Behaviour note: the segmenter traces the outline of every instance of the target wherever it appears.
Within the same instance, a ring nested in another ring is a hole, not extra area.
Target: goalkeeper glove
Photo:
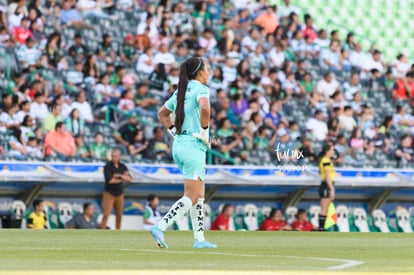
[[[170,135],[175,139],[177,130],[176,131],[176,127],[173,125],[171,126],[170,126],[168,130],[167,130]]]
[[[211,146],[209,140],[209,127],[205,128],[207,129],[200,128],[200,133],[192,133],[193,137],[200,139],[203,143],[207,145],[210,150]]]

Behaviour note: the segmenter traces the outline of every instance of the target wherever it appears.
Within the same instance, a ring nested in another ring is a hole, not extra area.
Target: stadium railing
[[[318,201],[318,188],[320,181],[316,167],[276,167],[208,165],[206,171],[206,201],[215,200],[257,200],[282,201],[284,208],[301,202]],[[0,165],[0,196],[13,196],[20,199],[29,204],[38,196],[46,197],[51,196],[77,197],[78,196],[96,198],[101,195],[103,183],[103,163],[24,162],[2,161]],[[363,169],[337,168],[336,184],[337,202],[346,201],[365,202],[370,210],[379,208],[385,203],[396,202],[400,203],[411,202],[414,194],[414,169]],[[133,181],[126,190],[126,196],[130,198],[144,198],[149,190],[157,190],[158,194],[164,198],[175,198],[178,192],[182,192],[182,176],[178,168],[172,164],[128,164],[133,177]]]

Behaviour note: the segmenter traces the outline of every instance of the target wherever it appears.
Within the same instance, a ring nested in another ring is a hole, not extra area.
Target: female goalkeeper
[[[195,240],[193,248],[216,248],[217,246],[206,241],[204,237],[203,213],[206,152],[210,148],[209,137],[210,105],[209,100],[209,89],[206,85],[209,77],[209,71],[208,64],[200,58],[193,57],[186,60],[180,67],[179,81],[177,90],[173,95],[161,108],[158,113],[159,120],[174,138],[173,148],[172,152],[174,160],[183,174],[184,180],[184,194],[171,208],[158,224],[152,227],[150,231],[160,248],[168,248],[164,238],[164,231],[177,220],[183,217],[184,214],[190,211]],[[173,125],[170,116],[171,113],[175,113],[175,120]]]

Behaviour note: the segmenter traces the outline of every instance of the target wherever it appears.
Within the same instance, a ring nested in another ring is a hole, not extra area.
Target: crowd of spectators
[[[303,152],[304,158],[291,157],[284,160],[295,163],[316,161],[320,145],[325,142],[335,143],[337,165],[364,166],[367,160],[382,155],[402,166],[413,161],[414,116],[410,113],[414,103],[414,68],[405,55],[400,54],[390,63],[384,63],[381,51],[373,45],[370,49],[363,50],[357,38],[351,31],[342,41],[337,30],[329,30],[322,26],[314,26],[311,14],[305,14],[288,0],[280,1],[194,1],[182,2],[165,0],[156,5],[149,1],[122,0],[118,1],[68,0],[59,1],[19,0],[0,7],[0,46],[15,52],[19,67],[2,91],[0,122],[0,133],[10,133],[10,138],[0,148],[0,153],[18,159],[36,158],[83,159],[105,159],[111,146],[107,141],[112,138],[134,158],[171,161],[171,142],[161,127],[155,127],[149,131],[142,117],[155,121],[157,109],[176,88],[180,62],[193,55],[208,59],[212,69],[209,84],[211,95],[211,135],[220,141],[213,148],[225,157],[214,159],[216,163],[250,164],[259,151],[266,151],[270,161],[279,159],[274,152],[277,146],[282,152],[298,150]],[[104,31],[106,27],[90,24],[99,19],[109,20],[112,28],[117,25],[119,11],[125,13],[136,32],[126,33],[119,41],[119,34]],[[94,141],[85,142],[86,128],[105,122],[115,128],[111,137],[95,131]],[[85,30],[103,29],[96,50],[88,45],[90,37],[85,37]],[[376,98],[392,103],[395,110],[390,114],[378,113]],[[128,114],[127,123],[120,126],[115,117],[121,111]],[[63,34],[69,28],[77,33],[69,41]],[[41,71],[50,69],[56,78],[50,81]],[[103,121],[103,113],[109,112],[109,121]],[[46,36],[46,28],[53,28],[53,32]]]

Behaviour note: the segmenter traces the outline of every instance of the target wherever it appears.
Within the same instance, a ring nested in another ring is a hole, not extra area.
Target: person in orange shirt
[[[263,28],[267,34],[272,33],[275,31],[279,23],[276,14],[276,8],[271,6],[266,6],[266,11],[257,17],[256,18],[254,22],[257,25]]]
[[[74,139],[68,131],[67,133],[65,126],[63,122],[57,122],[55,127],[55,131],[51,131],[45,135],[45,143],[46,155],[48,157],[57,157],[63,160],[67,160],[67,159],[76,155],[76,149]]]
[[[283,218],[282,210],[274,208],[271,212],[269,216],[270,217],[265,220],[264,220],[261,226],[260,230],[271,231],[285,231],[292,230],[292,227],[289,225],[287,223]]]
[[[318,229],[312,225],[313,224],[308,221],[306,210],[302,209],[299,209],[296,216],[297,219],[292,225],[293,230],[298,231],[310,231]]]
[[[414,96],[414,72],[408,72],[405,77],[405,78],[401,79],[397,79],[392,91],[392,95],[394,99],[401,99],[406,100],[411,97],[412,99]]]
[[[228,231],[229,229],[229,224],[230,220],[233,216],[234,212],[234,208],[233,206],[229,204],[225,204],[223,207],[221,214],[217,216],[215,220],[213,222],[211,228],[211,230],[215,230]]]

